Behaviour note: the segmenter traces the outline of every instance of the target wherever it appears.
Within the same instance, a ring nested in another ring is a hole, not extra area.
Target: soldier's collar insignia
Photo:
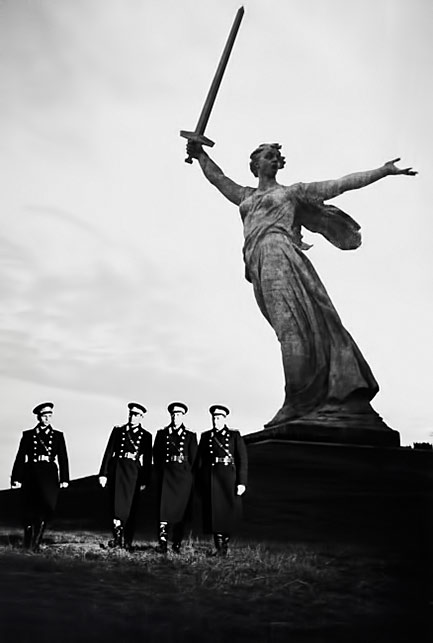
[[[170,428],[171,432],[176,434],[181,435],[185,430],[185,428],[183,424],[177,428],[172,426]]]
[[[39,425],[36,428],[36,432],[39,433],[44,433],[48,434],[52,429],[51,425],[45,426],[43,427]]]

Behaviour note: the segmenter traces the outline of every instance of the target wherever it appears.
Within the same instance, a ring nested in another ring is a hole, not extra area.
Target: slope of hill
[[[249,444],[249,483],[244,502],[244,518],[239,535],[251,541],[263,540],[285,542],[309,541],[358,542],[429,550],[433,541],[433,452],[401,448],[360,447],[270,440],[266,442]],[[69,489],[62,491],[53,528],[109,530],[107,492],[99,487],[96,475],[72,481]],[[156,533],[157,510],[154,483],[150,488],[142,494],[139,511],[138,532],[151,536]],[[19,525],[19,491],[0,491],[0,523]],[[198,535],[201,531],[200,502],[196,494],[193,504],[192,530]]]

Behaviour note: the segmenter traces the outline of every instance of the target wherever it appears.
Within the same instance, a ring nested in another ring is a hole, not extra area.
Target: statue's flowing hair
[[[249,167],[254,176],[257,177],[258,175],[256,163],[258,155],[263,152],[263,150],[267,148],[271,148],[276,149],[279,153],[279,169],[282,169],[285,165],[285,157],[281,155],[279,151],[282,146],[277,143],[269,144],[271,143],[264,143],[266,144],[261,144],[251,153],[250,158],[250,163]]]

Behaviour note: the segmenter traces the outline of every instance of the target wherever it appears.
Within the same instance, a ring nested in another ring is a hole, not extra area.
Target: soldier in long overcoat
[[[202,499],[204,528],[205,533],[213,533],[215,548],[213,555],[227,555],[229,541],[241,516],[241,497],[246,490],[248,469],[248,460],[246,447],[244,441],[239,432],[228,428],[226,424],[226,418],[230,411],[225,405],[212,405],[209,410],[212,420],[212,429],[202,433],[198,451],[198,483]]]
[[[102,487],[108,486],[113,535],[107,546],[111,547],[131,549],[135,528],[137,511],[140,492],[144,490],[150,481],[152,456],[152,434],[142,426],[143,418],[147,410],[144,406],[135,402],[128,403],[129,414],[127,423],[113,428],[106,447],[99,473],[99,481]]]
[[[157,432],[154,444],[153,453],[154,464],[158,485],[159,530],[158,537],[159,544],[158,551],[162,553],[167,553],[168,533],[171,524],[172,526],[172,548],[175,553],[180,553],[184,530],[185,521],[191,500],[193,485],[193,468],[197,453],[197,441],[196,434],[186,428],[184,422],[184,416],[188,410],[187,406],[181,402],[172,402],[168,407],[171,419],[170,424]]]
[[[60,488],[66,488],[69,483],[69,465],[66,445],[63,433],[55,429],[51,426],[54,404],[49,401],[38,405],[32,410],[38,421],[37,425],[32,429],[23,431],[11,476],[11,486],[14,490],[21,487],[24,529],[24,547],[38,550],[48,521],[52,518],[57,504]]]

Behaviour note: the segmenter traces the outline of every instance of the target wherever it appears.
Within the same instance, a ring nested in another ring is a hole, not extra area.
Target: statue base
[[[348,444],[332,444],[272,439],[247,445],[249,483],[244,498],[244,521],[241,525],[242,535],[249,541],[264,542],[274,540],[286,544],[316,542],[333,546],[342,543],[383,548],[384,552],[397,551],[404,561],[415,555],[426,574],[433,568],[429,564],[433,555],[433,450],[363,446]]]
[[[341,402],[336,401],[327,403],[318,409],[301,417],[290,419],[284,419],[284,413],[279,412],[275,418],[265,425],[265,429],[244,437],[250,443],[273,439],[309,442],[334,443],[356,445],[396,447],[400,446],[400,437],[399,432],[388,427],[379,415],[371,406],[367,399],[354,395]]]

